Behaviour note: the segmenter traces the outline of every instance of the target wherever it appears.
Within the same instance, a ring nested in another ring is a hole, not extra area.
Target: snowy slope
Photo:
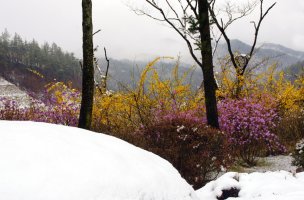
[[[179,174],[168,162],[153,154],[135,147],[116,138],[75,128],[40,123],[26,122],[16,122],[0,121],[0,200],[7,200],[127,200],[192,200],[197,199],[194,191]]]
[[[28,107],[32,101],[30,96],[25,92],[21,90],[15,85],[7,81],[0,77],[0,99],[3,98],[16,101],[17,104],[22,107]],[[2,103],[1,101],[0,103],[0,110],[3,105],[1,105]]]
[[[209,183],[206,186],[199,190],[197,190],[197,194],[201,200],[207,199],[210,200],[217,200],[216,196],[221,196],[222,190],[226,190],[232,188],[236,188],[240,190],[239,197],[235,198],[228,198],[228,200],[270,200],[304,200],[304,173],[293,174],[285,171],[278,171],[276,172],[272,172],[260,173],[256,172],[251,174],[243,173],[230,172],[225,174],[216,180]]]

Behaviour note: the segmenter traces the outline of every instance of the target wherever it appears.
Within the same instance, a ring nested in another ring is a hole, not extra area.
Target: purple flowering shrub
[[[1,108],[0,109],[0,120],[10,120],[31,121],[51,123],[72,126],[77,126],[78,121],[79,109],[79,103],[74,100],[80,98],[80,94],[76,91],[61,91],[56,93],[47,92],[42,99],[42,101],[32,100],[31,104],[26,106],[18,104],[17,101],[11,99],[5,98],[1,98],[0,101]]]
[[[232,163],[232,155],[228,155],[229,149],[229,144],[227,143],[227,139],[224,133],[218,130],[206,126],[204,118],[196,115],[202,111],[196,110],[181,111],[173,110],[170,111],[158,110],[153,113],[155,113],[154,120],[148,125],[140,127],[137,133],[143,136],[147,140],[147,145],[145,148],[159,155],[170,162],[191,185],[195,188],[200,188],[209,181],[214,179],[220,170]]]
[[[77,126],[79,113],[80,109],[80,92],[67,86],[63,83],[62,82],[58,82],[58,83],[53,84],[47,89],[47,93],[44,96],[43,102],[44,102],[47,114],[48,114],[48,121],[45,121],[49,123],[61,124],[71,126]]]
[[[78,115],[75,114],[73,109],[67,109],[66,107],[62,107],[61,105],[50,106],[50,105],[46,106],[40,105],[39,106],[33,105],[32,106],[23,108],[18,106],[15,101],[11,100],[5,100],[4,103],[6,104],[5,108],[0,110],[0,119],[3,120],[8,120],[31,121],[51,123],[72,126],[77,126],[78,119]]]
[[[276,110],[271,106],[269,106],[269,102],[265,103],[262,99],[257,100],[254,98],[249,99],[245,98],[243,99],[227,99],[220,102],[218,106],[220,114],[220,122],[221,130],[225,131],[236,153],[247,165],[252,166],[256,164],[256,157],[269,153],[278,153],[286,151],[285,147],[280,143],[278,138],[272,131],[276,124],[275,124],[278,117]]]
[[[3,120],[17,120],[26,119],[27,114],[26,109],[20,106],[16,101],[3,97],[1,98],[0,99],[0,119]]]

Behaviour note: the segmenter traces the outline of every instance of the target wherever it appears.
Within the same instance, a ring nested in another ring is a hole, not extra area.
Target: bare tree
[[[214,75],[213,67],[212,50],[210,30],[209,12],[208,11],[209,5],[208,0],[174,0],[176,1],[163,0],[161,4],[153,0],[144,0],[148,4],[158,12],[159,16],[154,16],[142,10],[135,10],[137,14],[148,16],[156,20],[165,22],[178,33],[187,44],[190,54],[194,60],[203,71],[203,81],[205,96],[205,100],[207,120],[208,124],[215,128],[219,128],[216,98],[216,91],[217,87]],[[199,50],[200,53],[197,55],[195,50]]]
[[[243,86],[244,81],[244,75],[250,61],[255,53],[258,36],[261,25],[266,16],[269,12],[276,4],[275,2],[265,10],[264,5],[264,0],[254,1],[250,4],[250,3],[242,7],[236,7],[228,3],[227,4],[224,11],[228,17],[228,21],[224,22],[223,23],[223,19],[218,19],[217,14],[214,7],[216,0],[210,0],[209,7],[208,7],[212,22],[213,22],[220,32],[220,35],[216,41],[217,42],[223,37],[227,45],[228,51],[232,65],[235,69],[237,81],[235,92],[235,97],[239,97],[241,91]],[[259,18],[257,22],[253,21],[251,22],[254,26],[254,35],[253,42],[251,46],[250,51],[244,54],[240,54],[237,52],[233,52],[231,44],[230,39],[227,34],[227,29],[232,23],[241,18],[251,13],[258,3],[259,5]],[[238,16],[234,17],[234,13],[238,13]]]
[[[92,12],[92,0],[82,0],[82,12],[83,44],[83,63],[82,67],[83,71],[82,80],[82,97],[80,113],[79,121],[78,126],[79,128],[90,129],[92,118],[93,103],[94,87],[94,64],[93,35]]]
[[[148,0],[144,1],[157,11],[159,15],[154,15],[141,9],[136,9],[135,12],[140,15],[145,15],[155,20],[165,22],[178,33],[187,44],[190,54],[196,63],[199,65],[203,72],[206,110],[208,124],[214,127],[218,127],[218,122],[215,91],[217,87],[214,77],[213,64],[212,58],[215,53],[219,41],[223,38],[227,44],[229,54],[232,65],[235,68],[237,80],[235,95],[237,98],[241,91],[244,78],[244,74],[252,57],[255,52],[258,35],[263,20],[276,3],[274,3],[264,11],[264,0],[249,0],[246,4],[240,5],[235,5],[228,1],[225,6],[224,9],[217,11],[216,0],[161,0],[163,1]],[[260,16],[258,22],[253,22],[255,31],[253,43],[249,52],[245,54],[240,54],[232,51],[231,43],[226,30],[236,21],[252,13],[253,11],[259,4]],[[224,12],[225,18],[225,23],[222,17],[218,19],[220,11]],[[211,41],[213,40],[215,47],[212,52]],[[216,37],[215,30],[216,28],[220,34]],[[199,57],[196,51],[196,49],[200,51]],[[213,34],[211,39],[210,32]]]

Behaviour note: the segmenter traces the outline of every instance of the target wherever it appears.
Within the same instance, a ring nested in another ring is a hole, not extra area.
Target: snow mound
[[[200,199],[216,200],[222,193],[223,189],[235,188],[240,189],[239,197],[235,198],[230,198],[228,199],[243,200],[304,200],[304,173],[293,174],[289,172],[283,171],[278,171],[274,172],[259,173],[257,172],[249,174],[247,173],[242,173],[230,172],[225,174],[221,177],[214,181],[210,182],[200,189],[196,191]]]
[[[101,200],[182,200],[197,200],[196,194],[192,188],[168,162],[157,156],[113,137],[76,128],[41,123],[0,121],[0,199],[7,200]]]

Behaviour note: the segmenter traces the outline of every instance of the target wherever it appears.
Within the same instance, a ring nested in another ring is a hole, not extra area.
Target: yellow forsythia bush
[[[126,85],[124,91],[112,92],[108,92],[96,91],[93,113],[93,129],[97,131],[104,132],[111,134],[119,134],[118,137],[128,140],[131,133],[141,126],[147,125],[151,122],[151,118],[155,109],[160,108],[164,110],[168,110],[175,106],[177,109],[186,110],[198,107],[202,100],[201,98],[196,98],[195,92],[192,92],[189,84],[184,84],[188,74],[186,73],[180,76],[178,74],[178,64],[172,69],[172,78],[161,80],[158,72],[153,66],[162,58],[157,58],[148,64],[141,73],[139,80],[136,84],[136,88],[127,87]]]

